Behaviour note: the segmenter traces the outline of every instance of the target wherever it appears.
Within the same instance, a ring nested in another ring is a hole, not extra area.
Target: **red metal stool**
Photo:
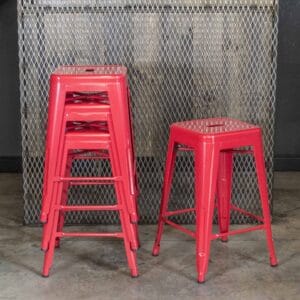
[[[153,255],[159,255],[160,244],[164,223],[168,224],[196,239],[196,263],[199,283],[204,282],[208,267],[211,240],[219,238],[226,242],[228,236],[255,230],[265,230],[271,266],[277,266],[277,261],[272,236],[266,177],[265,171],[261,129],[257,126],[245,123],[238,120],[227,118],[214,118],[210,119],[195,120],[171,124],[164,179],[157,234],[153,249]],[[232,156],[235,151],[240,152],[253,153],[256,167],[263,217],[257,216],[230,204],[231,192],[232,162]],[[195,208],[185,209],[174,211],[168,211],[168,202],[177,150],[186,151],[184,150],[194,151],[195,157]],[[236,210],[263,223],[249,228],[229,231],[230,209]],[[171,216],[192,211],[196,212],[196,233],[168,219]],[[212,233],[213,214],[216,194],[217,198],[218,217],[220,233],[216,234]],[[247,146],[251,146],[252,151],[245,151],[236,149]]]
[[[129,93],[126,77],[126,68],[121,66],[67,66],[57,69],[51,76],[50,86],[49,115],[47,136],[41,220],[44,224],[42,243],[41,247],[45,252],[43,276],[48,276],[52,264],[55,246],[59,247],[60,237],[73,237],[77,236],[92,237],[114,237],[124,239],[125,248],[132,277],[138,276],[135,252],[139,246],[137,226],[138,221],[136,200],[137,194],[137,186],[129,105]],[[119,211],[122,230],[121,232],[101,233],[67,233],[62,231],[64,220],[64,212],[69,211],[105,211]],[[113,184],[116,191],[117,204],[112,205],[67,205],[67,190],[72,185],[97,185],[100,184]],[[112,177],[71,177],[71,164],[74,159],[108,159],[111,165]]]

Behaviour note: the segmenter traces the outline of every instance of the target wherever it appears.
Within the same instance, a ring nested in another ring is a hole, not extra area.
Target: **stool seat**
[[[105,75],[114,75],[111,77],[115,78],[119,75],[124,76],[126,76],[127,72],[127,68],[121,65],[85,65],[87,66],[81,65],[68,65],[66,66],[61,66],[56,69],[52,74],[58,76],[64,75],[69,77],[74,76],[77,78],[81,76],[93,76],[93,78],[98,75],[101,76],[101,80],[106,80]]]
[[[253,125],[239,120],[223,117],[225,118],[213,118],[192,120],[174,123],[170,126],[170,135],[176,137],[176,142],[180,144],[188,145],[195,148],[199,142],[208,143],[219,149],[233,149],[239,147],[244,147],[249,145],[249,140],[254,139],[261,134],[261,130],[259,126]]]
[[[156,238],[153,248],[153,256],[159,255],[163,224],[167,224],[187,234],[196,239],[196,263],[199,283],[204,282],[208,267],[211,240],[219,238],[223,241],[227,241],[228,236],[256,230],[265,230],[269,252],[271,266],[277,266],[277,261],[272,236],[265,166],[263,151],[261,127],[230,118],[210,118],[206,119],[192,120],[175,123],[170,126],[170,134],[165,169],[158,226]],[[233,157],[234,153],[245,154],[250,154],[254,156],[263,216],[259,216],[231,204],[231,192],[233,165]],[[179,151],[194,151],[195,179],[195,208],[185,208],[173,211],[168,211],[168,204],[175,164],[176,154]],[[261,224],[255,226],[229,231],[231,209],[254,219]],[[196,232],[192,231],[170,220],[172,215],[195,212],[196,218]],[[219,233],[213,235],[212,230],[213,215],[215,207],[218,211]]]
[[[173,123],[170,128],[176,128],[188,131],[188,132],[192,131],[198,134],[207,135],[215,135],[247,130],[252,129],[259,129],[259,127],[248,123],[242,122],[242,121],[230,118],[210,118],[206,119],[199,119]]]

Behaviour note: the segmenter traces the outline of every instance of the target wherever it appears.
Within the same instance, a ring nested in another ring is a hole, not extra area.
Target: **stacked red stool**
[[[226,242],[228,236],[255,230],[265,230],[271,266],[277,266],[277,260],[272,237],[267,185],[261,131],[259,127],[230,118],[210,118],[212,119],[193,120],[171,124],[164,179],[158,228],[153,250],[155,256],[159,254],[161,237],[164,223],[168,224],[196,239],[196,263],[199,283],[204,282],[208,267],[211,240],[219,238]],[[231,204],[231,188],[233,155],[235,153],[253,153],[256,169],[263,216],[255,215]],[[195,167],[195,208],[191,208],[173,211],[168,211],[168,201],[171,187],[176,155],[176,151],[194,151]],[[261,224],[247,228],[229,231],[230,217],[230,210],[235,210],[255,219]],[[170,220],[169,217],[179,213],[195,212],[196,218],[196,232],[192,231]],[[220,233],[213,234],[212,230],[213,216],[215,206],[218,210],[218,221]],[[250,150],[243,150],[250,146]]]
[[[137,194],[137,186],[129,101],[129,92],[126,75],[126,68],[121,66],[65,66],[59,68],[51,75],[45,162],[42,207],[40,221],[44,223],[42,243],[41,247],[45,252],[42,275],[48,277],[53,260],[55,247],[59,247],[61,237],[113,237],[123,239],[129,267],[133,277],[139,276],[136,261],[136,251],[139,246],[137,226],[138,219],[136,202]],[[97,232],[63,232],[65,212],[70,211],[118,211],[121,224],[121,231],[101,233]],[[68,205],[68,188],[74,185],[114,185],[117,202],[112,205]],[[109,160],[111,166],[112,176],[104,177],[87,176],[83,177],[75,177],[71,175],[72,161],[76,159]]]

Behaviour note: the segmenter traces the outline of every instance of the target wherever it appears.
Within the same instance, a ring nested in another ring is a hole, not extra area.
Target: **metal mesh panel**
[[[128,67],[131,92],[136,152],[138,160],[138,170],[140,189],[139,205],[142,223],[156,223],[160,198],[169,124],[175,121],[206,117],[227,116],[261,125],[264,133],[266,162],[270,197],[272,185],[273,151],[277,42],[278,0],[125,0],[23,0],[18,2],[20,73],[24,191],[26,224],[37,223],[40,209],[44,151],[45,129],[47,119],[48,87],[49,74],[59,65],[68,64],[122,64]],[[259,214],[260,208],[252,157],[236,155],[234,163],[233,203]],[[188,207],[193,205],[193,157],[189,154],[182,154],[177,158],[176,171],[170,207]],[[74,188],[69,194],[71,202],[87,203],[93,197],[98,204],[114,198],[113,191],[97,187]],[[68,223],[93,223],[97,222],[116,223],[116,215],[93,215],[83,212],[68,216]],[[109,167],[98,163],[78,161],[73,172],[99,173]],[[232,222],[247,223],[248,218],[232,213]],[[191,215],[176,217],[179,222],[194,222]]]

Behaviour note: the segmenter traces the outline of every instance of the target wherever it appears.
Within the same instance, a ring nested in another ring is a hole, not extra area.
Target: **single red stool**
[[[45,252],[43,276],[47,277],[53,260],[54,248],[59,246],[61,237],[114,237],[123,239],[132,277],[138,276],[136,260],[136,251],[139,246],[137,226],[138,217],[136,200],[138,191],[137,185],[129,104],[129,92],[126,76],[127,71],[125,67],[119,66],[66,66],[58,69],[51,75],[47,134],[42,207],[40,220],[44,223],[42,243],[41,247]],[[63,232],[64,214],[69,211],[118,211],[120,216],[122,232],[99,233]],[[69,187],[75,185],[106,185],[113,184],[116,192],[117,203],[112,205],[67,205],[67,195]],[[73,159],[110,160],[112,176],[108,177],[71,177],[71,167]]]
[[[161,237],[164,223],[168,224],[196,239],[196,263],[199,283],[204,282],[208,267],[211,240],[219,238],[226,242],[228,236],[255,230],[265,230],[271,266],[277,266],[277,261],[271,231],[271,220],[269,208],[267,184],[265,170],[261,129],[257,126],[245,123],[238,120],[227,118],[213,118],[209,119],[195,120],[171,124],[170,135],[166,163],[158,227],[156,238],[153,249],[153,255],[159,255]],[[231,192],[232,162],[234,152],[244,153],[253,153],[256,167],[263,217],[258,216],[230,204]],[[195,163],[195,208],[172,211],[168,211],[168,203],[177,150],[182,151],[194,151]],[[249,228],[229,231],[230,209],[236,210],[263,223]],[[196,213],[196,233],[167,219],[171,216],[192,211]],[[220,233],[212,234],[213,215],[216,195],[217,199],[218,216]],[[239,150],[237,149],[251,145],[251,151]]]

